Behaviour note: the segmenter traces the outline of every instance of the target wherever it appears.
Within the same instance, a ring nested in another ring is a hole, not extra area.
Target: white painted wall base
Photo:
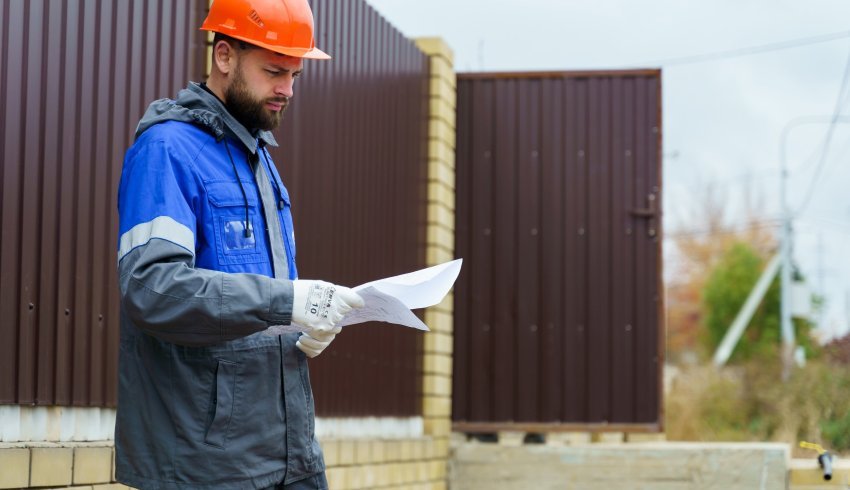
[[[71,407],[61,407],[57,406],[41,407],[0,405],[0,442],[63,442],[104,441],[113,440],[116,415],[116,410],[107,408]],[[423,436],[423,419],[419,417],[402,418],[382,417],[369,417],[365,418],[316,418],[316,433],[319,438],[414,438]]]
[[[115,417],[116,409],[81,407],[60,407],[0,406],[0,442],[56,442],[113,440],[114,435]]]
[[[367,417],[363,418],[316,418],[316,434],[319,439],[334,438],[342,439],[353,438],[380,438],[384,439],[405,438],[415,438],[422,437],[424,433],[422,417],[395,418],[391,417]]]

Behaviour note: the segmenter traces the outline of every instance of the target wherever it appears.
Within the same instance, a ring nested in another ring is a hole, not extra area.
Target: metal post
[[[795,346],[795,334],[791,317],[791,240],[791,220],[786,198],[787,170],[783,164],[781,189],[782,211],[781,256],[781,316],[780,320],[782,343],[782,380],[788,380],[793,366],[793,353]]]
[[[716,350],[713,360],[716,367],[721,367],[727,362],[740,338],[744,332],[753,315],[773,281],[781,264],[780,260],[781,256],[777,254],[770,261],[748,296],[745,302]]]
[[[780,321],[782,344],[782,379],[787,380],[790,376],[793,363],[794,340],[794,331],[791,318],[790,292],[791,278],[791,222],[790,212],[787,201],[787,170],[785,146],[788,132],[792,126],[788,124],[783,131],[780,155],[780,199],[782,220],[780,242],[781,272],[781,306]]]
[[[782,219],[782,227],[780,240],[781,268],[781,316],[780,321],[783,346],[782,351],[782,358],[783,364],[782,379],[787,380],[790,376],[794,361],[795,335],[791,315],[791,290],[792,244],[792,216],[787,200],[787,182],[788,172],[786,158],[786,149],[787,137],[791,129],[804,124],[850,122],[850,117],[845,116],[825,115],[823,116],[802,116],[793,119],[786,124],[781,134],[780,149],[780,195]]]

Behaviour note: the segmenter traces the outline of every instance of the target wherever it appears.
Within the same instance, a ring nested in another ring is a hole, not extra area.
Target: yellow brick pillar
[[[428,135],[429,139],[427,231],[426,259],[429,266],[454,259],[455,200],[456,77],[453,66],[453,53],[441,38],[421,38],[416,40],[417,47],[430,58],[430,110]],[[445,483],[451,427],[451,406],[453,330],[453,295],[449,294],[439,305],[425,310],[425,322],[433,330],[425,335],[423,358],[423,404],[422,411],[425,435],[434,438],[434,452],[431,469],[431,478],[437,477],[443,482],[436,488],[441,488]]]

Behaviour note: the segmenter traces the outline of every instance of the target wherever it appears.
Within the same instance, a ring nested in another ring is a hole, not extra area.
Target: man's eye
[[[281,72],[277,71],[268,69],[264,70],[271,75],[274,76],[278,75]]]
[[[293,78],[297,78],[301,76],[302,74],[302,72],[296,72],[293,74]]]

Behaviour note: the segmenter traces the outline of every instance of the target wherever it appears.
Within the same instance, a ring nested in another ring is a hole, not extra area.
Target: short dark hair
[[[224,34],[215,31],[212,43],[213,48],[217,45],[219,41],[224,41],[236,49],[246,50],[256,48],[254,45],[241,40],[236,39]]]

